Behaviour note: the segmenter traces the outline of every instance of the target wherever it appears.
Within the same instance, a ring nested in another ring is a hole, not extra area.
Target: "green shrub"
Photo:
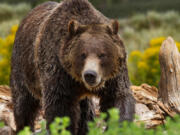
[[[4,127],[4,122],[0,121],[0,128]]]
[[[4,4],[0,3],[0,22],[15,18],[19,18],[20,19],[26,15],[27,13],[31,8],[32,7],[28,4],[22,3],[16,5],[12,5]]]
[[[138,50],[143,51],[149,47],[149,41],[152,39],[159,37],[163,37],[172,36],[175,40],[180,41],[180,32],[179,34],[180,28],[180,14],[177,12],[173,11],[169,11],[164,13],[159,13],[154,11],[150,11],[145,14],[135,14],[132,16],[128,18],[124,19],[120,19],[120,33],[125,44],[128,52],[129,54],[131,51]]]
[[[165,125],[160,126],[155,129],[146,129],[144,128],[144,124],[142,123],[136,124],[138,123],[130,123],[126,122],[126,121],[120,124],[119,121],[119,111],[116,109],[112,109],[108,111],[110,116],[108,121],[106,123],[104,119],[105,119],[107,115],[103,113],[100,114],[100,117],[95,118],[93,122],[90,122],[88,123],[89,129],[88,135],[179,135],[180,133],[180,116],[176,116],[172,119],[168,117],[166,120],[166,121]],[[71,135],[67,128],[69,124],[70,123],[69,118],[65,117],[63,118],[56,118],[54,122],[50,125],[50,131],[51,135]],[[47,133],[45,126],[46,124],[44,120],[42,123],[41,121],[41,131],[33,135],[46,135]],[[23,131],[22,131],[17,135],[31,135],[32,132],[31,132],[29,127],[25,127]],[[106,126],[108,126],[108,128],[105,129]]]
[[[12,9],[9,5],[5,4],[0,4],[0,21],[6,20],[12,18],[13,17],[13,13]]]
[[[20,19],[26,15],[27,15],[27,13],[31,10],[31,6],[29,4],[25,3],[19,3],[21,4],[11,5],[13,9],[15,19],[16,18],[20,18]]]
[[[51,125],[50,123],[50,128],[49,128],[51,135],[71,135],[71,133],[67,130],[65,129],[69,126],[70,122],[70,119],[68,117],[60,118],[57,117]],[[35,134],[38,135],[45,135],[47,134],[46,125],[46,121],[42,121],[41,124],[41,131]],[[32,133],[29,127],[25,127],[24,130],[21,131],[17,134],[20,135],[31,135]]]

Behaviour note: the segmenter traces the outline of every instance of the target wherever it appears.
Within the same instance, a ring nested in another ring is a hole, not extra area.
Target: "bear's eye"
[[[106,57],[105,53],[101,53],[99,56],[99,58],[103,58]]]
[[[81,59],[85,59],[86,58],[86,54],[84,53],[83,53],[80,55]]]

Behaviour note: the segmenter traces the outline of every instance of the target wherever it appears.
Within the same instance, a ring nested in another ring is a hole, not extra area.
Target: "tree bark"
[[[159,86],[158,96],[158,100],[162,101],[164,105],[173,111],[178,112],[179,114],[180,110],[180,55],[177,47],[174,41],[171,37],[168,37],[162,44],[161,48],[160,49],[159,57],[161,72],[161,76]]]

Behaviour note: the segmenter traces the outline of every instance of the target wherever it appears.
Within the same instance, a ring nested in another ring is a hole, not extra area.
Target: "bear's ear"
[[[107,26],[107,29],[110,34],[116,34],[114,35],[118,34],[119,28],[119,22],[117,20],[113,20],[113,23],[112,21],[111,26]]]
[[[115,19],[112,23],[112,28],[113,32],[112,30],[113,34],[118,34],[119,28],[119,22],[116,20]]]
[[[77,30],[79,26],[78,22],[73,20],[69,21],[68,25],[68,29],[69,35],[73,36],[74,35],[75,35]]]

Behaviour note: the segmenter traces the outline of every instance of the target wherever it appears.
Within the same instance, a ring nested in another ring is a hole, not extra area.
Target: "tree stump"
[[[180,113],[180,55],[177,47],[174,41],[171,37],[168,37],[162,44],[161,48],[160,49],[159,57],[161,72],[161,76],[159,86],[158,96],[158,100],[162,101],[165,106],[171,110],[176,112],[179,113]]]

